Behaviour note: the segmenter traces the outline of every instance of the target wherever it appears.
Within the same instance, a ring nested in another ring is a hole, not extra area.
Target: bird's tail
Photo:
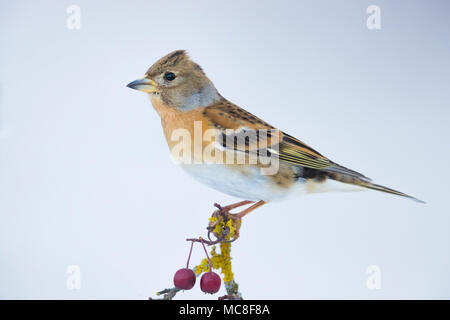
[[[408,198],[421,203],[426,203],[421,200],[407,194],[381,185],[375,184],[368,180],[356,177],[343,174],[330,173],[328,178],[344,183],[359,186],[365,188],[379,191],[396,195]]]

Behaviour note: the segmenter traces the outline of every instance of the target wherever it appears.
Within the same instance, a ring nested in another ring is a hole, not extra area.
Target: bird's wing
[[[342,166],[334,162],[323,156],[313,149],[299,140],[285,133],[283,133],[282,141],[279,147],[279,159],[291,163],[301,165],[301,166],[319,170],[329,172],[333,172],[351,176],[366,181],[372,180],[360,173]]]
[[[203,113],[213,127],[221,132],[222,143],[225,148],[247,152],[262,149],[261,146],[272,154],[278,155],[279,159],[288,163],[318,170],[330,172],[334,172],[349,175],[364,180],[369,181],[370,179],[359,173],[344,167],[333,162],[310,147],[301,141],[287,134],[282,132],[245,110],[229,102],[225,102],[204,108]],[[243,143],[234,143],[235,139],[242,139]],[[233,141],[233,143],[226,143],[226,141]]]
[[[233,149],[239,151],[256,151],[264,147],[270,147],[280,142],[283,134],[268,124],[245,110],[237,106],[230,103],[222,103],[204,108],[203,114],[213,127],[221,133],[221,138],[224,148]]]

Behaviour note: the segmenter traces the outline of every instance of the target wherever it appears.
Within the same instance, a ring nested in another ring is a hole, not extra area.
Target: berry
[[[200,285],[201,289],[203,292],[213,294],[218,292],[220,288],[221,284],[221,279],[219,275],[217,273],[209,271],[209,272],[204,273],[201,278]]]
[[[180,269],[175,273],[174,278],[174,284],[176,288],[186,290],[190,290],[195,284],[196,280],[196,276],[194,272],[190,269],[186,268],[182,268],[184,269]]]

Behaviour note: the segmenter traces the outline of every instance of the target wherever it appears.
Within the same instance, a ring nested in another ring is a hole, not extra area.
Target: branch
[[[212,215],[207,226],[208,234],[208,240],[201,238],[189,238],[185,241],[198,242],[202,242],[209,246],[213,246],[210,253],[211,257],[211,268],[219,270],[224,275],[223,280],[227,294],[217,299],[222,300],[242,300],[242,295],[239,291],[239,284],[235,281],[231,263],[231,243],[239,237],[239,231],[241,224],[241,220],[231,218],[229,213],[223,210],[221,206],[214,204],[218,209]],[[156,293],[157,296],[164,296],[158,300],[172,300],[181,289],[173,287],[165,289]],[[209,270],[209,264],[207,259],[203,259],[200,264],[192,269],[198,278],[204,272]],[[216,245],[220,245],[220,253],[216,253]],[[211,234],[217,239],[211,240]]]

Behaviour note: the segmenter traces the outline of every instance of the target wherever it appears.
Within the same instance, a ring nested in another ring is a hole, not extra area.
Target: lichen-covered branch
[[[223,212],[220,206],[216,206],[220,209],[215,211],[209,220],[208,229],[208,240],[201,238],[202,237],[186,239],[187,241],[200,242],[212,247],[210,252],[211,258],[210,260],[212,269],[219,270],[223,276],[223,281],[227,294],[218,298],[221,300],[229,299],[230,300],[242,299],[242,295],[239,291],[239,286],[234,278],[234,274],[232,270],[231,246],[231,242],[235,240],[239,237],[239,230],[241,226],[241,220],[230,218],[227,212]],[[157,296],[162,296],[162,300],[172,300],[181,289],[175,288],[171,288],[157,292]],[[204,258],[197,266],[192,269],[198,278],[204,272],[209,271],[209,264],[208,259]],[[217,246],[218,244],[221,252],[217,252]],[[211,234],[217,239],[211,240]]]

